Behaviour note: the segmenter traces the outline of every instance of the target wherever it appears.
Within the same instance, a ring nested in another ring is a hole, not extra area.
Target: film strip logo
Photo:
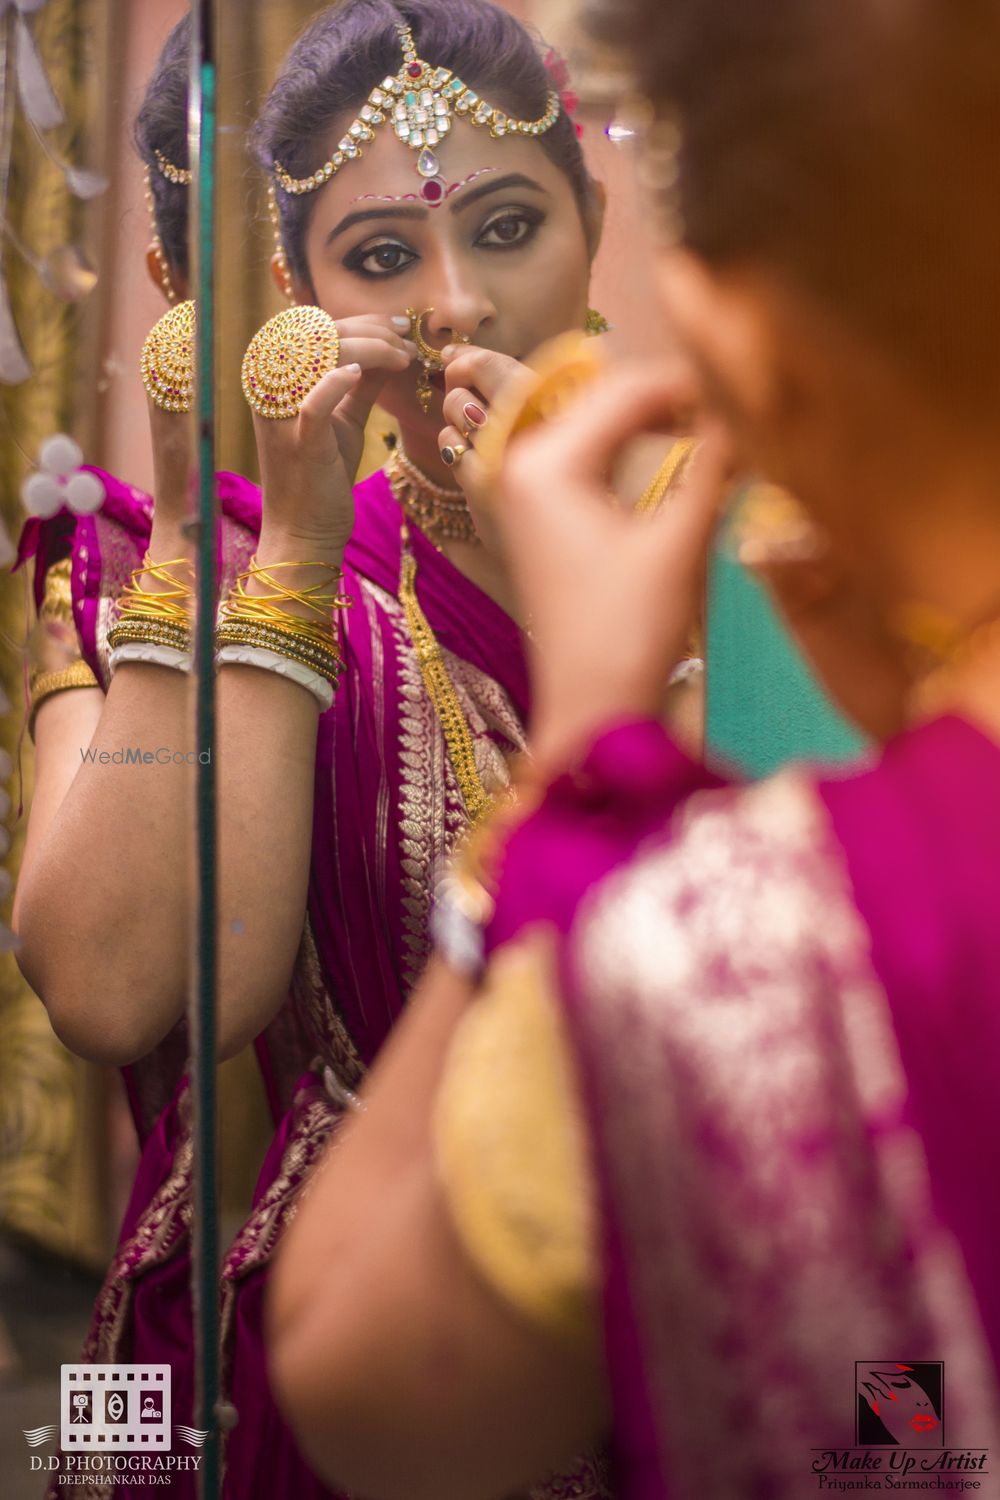
[[[64,1453],[127,1451],[155,1452],[169,1450],[171,1443],[171,1370],[168,1364],[146,1365],[79,1365],[62,1365],[60,1417],[61,1421],[61,1446]]]

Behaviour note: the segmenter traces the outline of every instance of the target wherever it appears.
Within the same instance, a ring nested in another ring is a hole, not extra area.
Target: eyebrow
[[[421,205],[397,205],[356,211],[345,216],[329,233],[326,240],[327,245],[359,223],[376,220],[395,219],[426,220],[431,210]],[[454,214],[495,193],[515,188],[526,189],[545,194],[547,190],[539,183],[522,173],[512,173],[472,188],[448,203],[449,211]]]

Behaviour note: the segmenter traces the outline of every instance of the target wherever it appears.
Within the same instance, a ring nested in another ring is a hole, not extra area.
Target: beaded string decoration
[[[273,168],[275,178],[285,192],[294,195],[311,192],[323,186],[343,165],[362,156],[364,145],[374,140],[376,128],[389,122],[396,137],[404,145],[417,153],[416,170],[422,180],[420,195],[431,206],[440,202],[447,190],[434,148],[448,135],[457,116],[480,128],[488,128],[494,139],[510,135],[538,136],[552,127],[562,110],[559,93],[550,89],[544,114],[534,121],[516,119],[485,101],[447,68],[433,66],[418,56],[410,27],[401,24],[397,27],[404,60],[397,74],[385,77],[369,94],[367,100],[330,157],[314,174],[296,180],[275,160]]]
[[[176,301],[176,292],[173,286],[169,265],[158,229],[149,164],[144,167],[144,183],[145,197],[152,230],[152,244],[162,291],[171,305]],[[158,173],[174,186],[189,186],[191,181],[191,170],[176,167],[157,148],[154,152]]]

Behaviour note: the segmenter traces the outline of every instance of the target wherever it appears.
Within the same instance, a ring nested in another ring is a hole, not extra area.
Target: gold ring
[[[166,411],[186,413],[193,409],[194,375],[195,302],[187,300],[169,309],[156,323],[145,340],[141,356],[141,376],[146,390],[155,405]]]
[[[441,456],[444,463],[450,467],[454,467],[458,465],[464,455],[468,450],[466,445],[462,444],[457,444],[453,445],[447,445],[441,449]]]

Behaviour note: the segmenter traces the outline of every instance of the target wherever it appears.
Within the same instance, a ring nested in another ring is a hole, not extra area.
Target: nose
[[[438,262],[435,275],[427,279],[428,303],[434,308],[425,321],[425,335],[430,343],[442,347],[461,335],[475,341],[477,336],[497,318],[497,310],[485,286],[473,267],[458,255],[443,254]]]

